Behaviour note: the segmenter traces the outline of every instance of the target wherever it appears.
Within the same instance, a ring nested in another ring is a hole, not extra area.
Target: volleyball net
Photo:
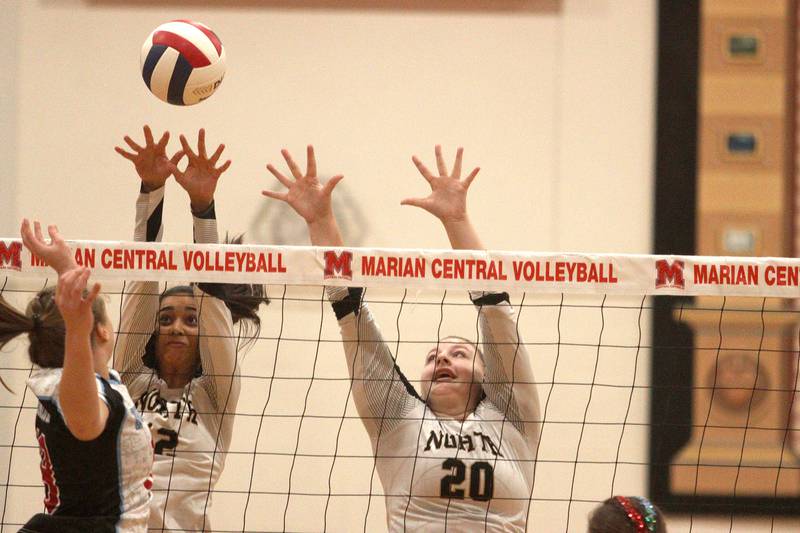
[[[112,320],[117,324],[127,286],[133,280],[158,282],[159,291],[188,282],[266,284],[271,303],[260,311],[263,326],[254,344],[239,353],[241,392],[235,411],[232,440],[221,478],[213,489],[212,525],[213,531],[386,531],[385,490],[377,474],[373,449],[352,400],[352,389],[338,325],[324,286],[364,287],[364,296],[400,369],[418,391],[426,353],[450,334],[477,340],[480,336],[476,311],[467,291],[508,292],[515,311],[515,328],[529,353],[540,404],[541,427],[532,486],[527,499],[528,531],[585,531],[588,512],[613,494],[648,495],[671,515],[688,516],[686,529],[670,526],[670,531],[704,531],[695,524],[709,513],[732,517],[745,513],[762,514],[764,531],[783,531],[780,517],[796,513],[800,499],[800,430],[794,406],[798,382],[798,316],[794,300],[800,293],[800,259],[580,254],[547,254],[430,250],[206,245],[155,243],[69,241],[79,263],[93,269],[93,279],[102,282]],[[24,385],[33,368],[27,358],[27,342],[21,337],[7,346],[0,358],[0,375],[13,392],[0,388],[0,530],[14,531],[42,507],[43,494],[34,429],[37,401]],[[3,297],[21,309],[39,289],[55,283],[54,273],[13,239],[0,240],[0,281]]]

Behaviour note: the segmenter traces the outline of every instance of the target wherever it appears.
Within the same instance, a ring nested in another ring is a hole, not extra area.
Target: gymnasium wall
[[[409,161],[413,153],[431,162],[434,143],[441,143],[450,156],[457,145],[465,146],[465,166],[480,165],[482,169],[471,194],[471,211],[488,247],[501,249],[648,253],[651,247],[655,32],[654,0],[563,0],[556,11],[424,11],[255,8],[251,2],[237,8],[161,7],[146,4],[44,0],[5,2],[0,52],[2,192],[0,234],[13,236],[23,215],[57,223],[69,238],[125,240],[130,237],[138,181],[129,163],[112,151],[126,133],[139,138],[142,124],[195,136],[198,127],[206,127],[210,143],[225,142],[233,165],[220,182],[217,208],[221,229],[244,231],[258,243],[304,244],[304,228],[296,216],[258,194],[261,189],[277,185],[263,167],[269,161],[280,164],[281,147],[301,155],[307,142],[315,144],[321,174],[345,173],[337,198],[347,241],[363,246],[447,247],[445,234],[428,214],[398,205],[400,198],[425,194],[426,185]],[[139,46],[152,27],[171,18],[195,18],[213,27],[228,49],[228,74],[216,96],[192,109],[167,106],[148,94],[138,73]],[[186,199],[175,185],[169,183],[165,211],[166,241],[186,241],[192,239]],[[563,531],[563,504],[544,505],[535,510],[543,531]],[[617,487],[628,494],[645,492],[646,467],[622,471]],[[250,475],[248,462],[231,459],[219,487],[238,491],[237,479]],[[35,452],[16,457],[12,479],[36,482]],[[218,498],[214,524],[236,527],[237,503]],[[7,502],[17,519],[38,509],[38,491]],[[349,450],[369,450],[366,438],[357,421],[344,431]],[[273,362],[258,349],[248,353],[244,368],[254,373]],[[342,373],[342,358],[334,343],[319,372]],[[407,349],[399,361],[409,375],[417,375],[421,360]],[[570,531],[581,531],[589,504],[574,505]],[[244,420],[236,429],[236,447],[254,439],[254,428]],[[606,485],[593,491],[590,475],[577,488],[588,500],[608,493]],[[625,441],[645,461],[644,429]],[[255,412],[265,400],[256,388],[239,406]],[[295,316],[319,317],[319,302],[297,305]],[[266,335],[277,333],[278,309],[265,310]],[[300,346],[296,372],[311,372],[311,356]],[[381,501],[369,516],[370,531],[382,528]],[[284,334],[309,335],[309,324],[297,319]],[[14,426],[17,413],[0,409],[0,428]],[[647,383],[647,353],[643,352],[636,383]],[[337,338],[330,312],[323,319],[325,338]],[[0,449],[0,480],[7,477],[8,447]],[[388,329],[394,309],[375,310]],[[525,337],[535,337],[542,326],[529,319]],[[647,396],[637,396],[636,413],[647,413]],[[23,421],[17,440],[24,442],[33,425]],[[277,391],[274,402],[290,402],[291,390]],[[21,395],[25,376],[13,376],[12,385]],[[261,465],[260,476],[277,472],[278,465]],[[420,310],[410,324],[434,320]],[[300,521],[303,509],[290,509]],[[23,365],[21,348],[13,356]],[[324,402],[325,389],[314,389]],[[270,501],[259,512],[270,513]]]

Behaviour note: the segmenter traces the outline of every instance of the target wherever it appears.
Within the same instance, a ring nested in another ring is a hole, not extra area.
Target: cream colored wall
[[[225,142],[234,164],[219,186],[218,213],[223,229],[244,230],[261,242],[302,243],[303,228],[294,216],[260,197],[259,189],[275,185],[263,165],[279,161],[282,146],[301,154],[306,143],[316,144],[321,173],[345,173],[339,207],[349,241],[367,246],[447,247],[445,236],[430,215],[398,206],[401,197],[424,194],[425,184],[409,162],[412,153],[431,161],[433,144],[442,143],[450,155],[458,144],[466,147],[465,164],[483,167],[472,193],[471,209],[488,245],[495,249],[650,252],[651,244],[655,50],[655,2],[651,0],[564,0],[560,13],[453,13],[333,10],[113,8],[66,0],[5,2],[3,20],[15,42],[0,53],[4,73],[15,71],[9,99],[3,98],[3,193],[14,190],[13,200],[4,199],[0,229],[11,236],[22,215],[57,223],[70,238],[121,239],[129,237],[137,181],[129,165],[112,151],[125,133],[139,137],[141,124],[191,134],[204,125],[212,142]],[[203,21],[217,31],[228,49],[228,74],[217,95],[197,107],[176,109],[148,95],[138,73],[138,47],[149,31],[164,20],[185,17]],[[328,310],[320,316],[320,303],[287,302],[283,338],[307,339],[301,342],[264,340],[243,359],[246,374],[261,377],[246,381],[239,412],[261,414],[276,352],[278,376],[310,376],[316,354],[317,327],[322,323],[324,340],[314,376],[345,377],[335,324]],[[241,528],[247,477],[255,470],[247,527],[281,528],[285,497],[266,492],[286,489],[288,463],[274,452],[294,451],[297,421],[269,418],[260,438],[258,465],[248,453],[230,455],[214,511],[215,528]],[[560,499],[533,504],[535,531],[564,531],[569,493],[569,471],[551,471],[536,486],[533,497]],[[11,481],[31,485],[9,499],[7,515],[22,521],[39,507],[35,449],[19,447]],[[612,491],[609,473],[582,467],[577,472],[569,531],[583,531],[587,510]],[[335,491],[367,492],[369,484],[370,459],[338,459],[332,474]],[[322,381],[310,387],[311,412],[340,416],[347,399],[346,381]],[[327,523],[330,530],[362,529],[367,502],[342,496],[332,499]],[[435,339],[438,309],[419,303],[403,314],[401,339]],[[298,458],[292,490],[326,493],[330,462]],[[275,379],[268,413],[297,413],[310,383]],[[320,498],[293,496],[286,513],[289,527],[315,531],[322,528]],[[323,418],[306,418],[300,452],[331,454],[336,430]],[[167,240],[190,240],[185,198],[170,184],[166,208]],[[526,339],[553,342],[556,315],[544,308],[527,313],[522,323]],[[369,456],[369,444],[357,418],[347,418],[339,442],[340,453]],[[612,459],[618,441],[589,426],[580,459]],[[600,377],[622,376],[630,383],[635,353],[601,353]],[[561,401],[556,394],[547,418],[580,420],[587,400],[583,389],[578,402],[565,391]],[[646,467],[619,467],[614,492],[643,493],[646,489]],[[632,462],[646,462],[646,430],[627,427],[621,453]],[[239,417],[232,449],[252,452],[259,417]],[[569,378],[586,378],[596,353],[561,353]],[[565,316],[576,339],[597,338],[600,315]],[[613,412],[618,423],[628,396],[607,398],[598,389],[592,400],[592,413]],[[279,300],[264,312],[265,337],[276,337],[282,320]],[[398,305],[375,306],[375,311],[392,340]],[[413,350],[403,348],[397,358],[410,377],[418,374],[420,362]],[[550,376],[555,355],[543,349],[534,356],[537,375]],[[367,531],[382,530],[383,502],[372,498]],[[542,457],[556,457],[563,442],[564,434],[544,435]],[[635,395],[629,421],[647,421],[647,396]],[[454,329],[474,324],[474,316],[454,311],[448,319]],[[636,340],[635,322],[629,316],[616,334],[619,339]],[[17,443],[26,443],[33,413],[24,410]],[[647,352],[641,352],[636,383],[647,384]],[[6,429],[15,426],[16,410],[1,410],[0,421]],[[320,298],[317,289],[290,289],[289,294]],[[24,375],[18,371],[12,378],[17,391],[23,390]],[[24,369],[22,345],[12,361]],[[423,294],[411,298],[433,300],[441,295]],[[0,465],[7,463],[7,447],[0,452]]]

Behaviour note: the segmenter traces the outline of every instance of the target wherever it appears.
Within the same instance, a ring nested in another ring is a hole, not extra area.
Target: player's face
[[[484,370],[484,365],[472,344],[457,338],[446,338],[427,353],[421,376],[423,393],[423,397],[427,398],[432,407],[436,412],[436,404],[443,399],[451,400],[456,399],[462,402],[465,408],[472,409],[480,396],[481,386]],[[468,398],[471,405],[467,405]]]
[[[156,355],[161,369],[167,367],[193,369],[199,356],[198,347],[198,310],[194,297],[190,295],[172,295],[162,299],[157,319],[158,323],[158,334],[156,346]]]

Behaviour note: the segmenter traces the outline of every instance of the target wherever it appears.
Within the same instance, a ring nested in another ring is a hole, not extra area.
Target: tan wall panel
[[[747,19],[713,18],[703,20],[701,58],[704,74],[715,74],[722,73],[733,74],[738,73],[743,74],[763,72],[782,73],[785,67],[785,54],[786,24],[782,19],[774,18]],[[759,39],[758,52],[754,58],[739,58],[731,56],[728,50],[729,38],[734,35],[751,35]]]
[[[742,214],[780,214],[785,204],[783,196],[784,184],[782,175],[778,173],[769,174],[761,173],[753,173],[736,176],[726,172],[718,173],[703,172],[698,188],[698,196],[703,213],[735,212]]]
[[[785,86],[784,76],[778,74],[756,75],[748,76],[745,81],[741,76],[728,75],[707,75],[703,77],[700,90],[700,108],[701,114],[745,115],[777,115],[782,117],[784,112]]]
[[[752,230],[756,233],[756,244],[753,252],[745,255],[764,256],[783,256],[784,245],[783,217],[779,215],[728,213],[706,214],[698,216],[698,253],[705,255],[737,255],[725,252],[722,243],[725,229]]]
[[[775,0],[702,0],[702,16],[706,18],[713,17],[764,17],[769,16],[782,18],[787,16],[788,8],[786,2]]]
[[[699,134],[699,167],[706,171],[745,172],[762,171],[783,172],[783,153],[782,148],[785,134],[783,121],[778,117],[769,118],[730,116],[706,116],[701,122]],[[753,133],[756,137],[757,148],[753,154],[738,154],[730,153],[727,148],[727,137],[733,133]]]

